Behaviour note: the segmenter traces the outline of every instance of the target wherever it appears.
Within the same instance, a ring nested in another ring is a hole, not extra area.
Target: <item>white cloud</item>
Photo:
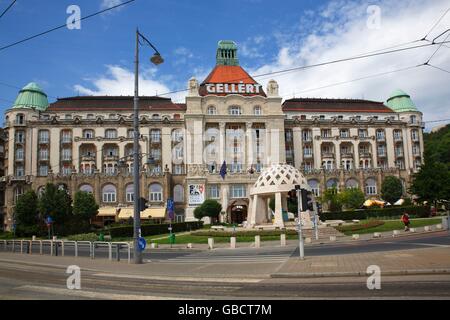
[[[381,11],[381,26],[380,30],[367,28],[367,2],[359,1],[341,0],[332,2],[314,14],[309,12],[299,18],[300,24],[291,30],[274,32],[274,36],[279,43],[278,54],[274,60],[251,71],[254,75],[349,57],[410,41],[421,39],[446,10],[449,4],[447,0],[412,0],[398,1],[388,0],[378,1]],[[427,67],[422,67],[411,70],[305,93],[305,90],[354,79],[370,75],[425,63],[437,47],[432,47],[330,65],[286,74],[275,78],[279,82],[281,94],[286,98],[304,96],[346,98],[362,98],[380,101],[386,100],[391,92],[399,87],[410,94],[427,120],[450,118],[450,93],[448,86],[450,78],[449,74]],[[432,64],[450,70],[450,48],[443,47],[432,60]],[[450,21],[450,12],[434,30],[428,39],[432,39],[448,28]],[[265,84],[269,79],[266,77],[258,80]],[[310,28],[305,32],[306,27]]]
[[[122,0],[102,0],[100,7],[101,9],[105,9],[118,5],[122,3]],[[115,10],[122,8],[120,7]]]
[[[84,95],[126,95],[130,96],[134,95],[134,73],[131,71],[122,67],[114,65],[107,65],[107,73],[95,78],[84,79],[91,84],[90,88],[80,84],[76,84],[73,88],[77,93]],[[154,79],[156,72],[154,68],[144,70],[140,75],[139,82],[139,94],[149,96],[166,94],[172,90],[162,82]],[[176,102],[184,102],[184,94],[183,93],[166,96],[171,98]]]

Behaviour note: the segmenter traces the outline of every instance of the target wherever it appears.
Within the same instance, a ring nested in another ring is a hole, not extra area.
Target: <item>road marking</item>
[[[229,283],[257,283],[266,279],[261,278],[217,278],[210,278],[202,277],[204,278],[190,277],[164,276],[146,276],[136,275],[118,274],[98,273],[91,276],[104,277],[118,278],[131,279],[153,280],[174,281],[199,282],[206,282]]]
[[[72,290],[60,288],[28,285],[17,287],[16,286],[15,290],[36,292],[41,293],[52,294],[60,296],[66,296],[84,298],[94,299],[117,300],[189,300],[186,298],[181,298],[172,296],[164,297],[160,296],[140,295],[114,294],[116,293],[103,293],[91,291],[77,290]]]

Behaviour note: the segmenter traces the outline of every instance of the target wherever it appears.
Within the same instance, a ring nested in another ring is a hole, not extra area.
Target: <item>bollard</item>
[[[20,253],[23,254],[23,240],[20,240]]]
[[[283,247],[286,246],[286,234],[281,234],[280,237],[281,246]]]
[[[441,224],[437,224],[436,227],[437,230],[442,230],[443,229],[443,225]]]
[[[111,262],[112,260],[112,244],[110,243],[108,243],[108,258]]]
[[[360,237],[359,234],[353,234],[352,237],[353,240],[359,240]]]
[[[116,246],[116,261],[120,261],[120,250],[121,246],[122,245],[118,244]]]
[[[425,226],[424,229],[425,232],[427,232],[431,231],[431,227],[429,226]]]
[[[32,241],[36,241],[36,236],[32,236]]]
[[[255,248],[260,248],[261,244],[260,241],[261,243],[260,236],[258,235],[256,236],[255,237]]]
[[[43,253],[43,243],[41,239],[39,242],[40,249],[39,250],[41,256]]]
[[[128,243],[128,263],[131,263],[131,245],[132,244]]]
[[[15,240],[13,240],[12,243],[12,251],[14,254],[15,250]]]
[[[310,238],[305,238],[305,243],[310,244],[312,243],[312,239]]]
[[[153,249],[159,248],[158,247],[158,243],[151,243],[151,246],[149,246]]]
[[[76,240],[74,243],[74,253],[75,257],[78,257],[78,243]]]
[[[32,241],[27,241],[27,254],[30,254],[31,256],[32,252]]]
[[[187,246],[188,249],[192,249],[193,248],[193,244],[192,243],[188,243]]]
[[[393,233],[393,237],[400,235],[400,231],[398,230],[394,230]]]
[[[231,237],[230,240],[230,245],[231,249],[235,249],[236,247],[236,237]]]
[[[54,244],[53,239],[50,243],[51,255],[52,257],[54,254]]]
[[[64,241],[61,241],[61,256],[63,256],[64,258],[65,254],[65,245]]]
[[[208,238],[208,247],[210,250],[214,249],[214,238]]]
[[[96,246],[95,243],[91,243],[92,252],[91,255],[91,259],[95,259],[95,250]]]
[[[410,232],[412,233],[416,233],[417,232],[416,228],[410,228]]]
[[[382,237],[381,233],[376,232],[373,234],[373,238],[381,238]]]
[[[330,242],[334,242],[337,241],[337,237],[335,236],[330,236]]]
[[[55,242],[55,256],[58,256],[59,243],[56,241]]]

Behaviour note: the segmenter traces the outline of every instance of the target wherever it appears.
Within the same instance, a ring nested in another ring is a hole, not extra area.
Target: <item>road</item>
[[[0,266],[0,299],[116,299],[120,300],[135,299],[146,299],[150,300],[163,299],[226,299],[234,300],[251,299],[255,300],[276,299],[386,299],[397,298],[420,299],[424,298],[443,299],[450,299],[450,279],[449,275],[388,277],[383,277],[381,290],[368,290],[366,286],[366,278],[291,279],[262,279],[251,282],[232,282],[178,281],[156,280],[141,278],[121,278],[89,271],[83,271],[81,279],[81,290],[67,290],[66,285],[67,276],[63,268],[44,266],[34,266],[2,262]]]
[[[144,253],[143,258],[147,262],[190,263],[202,263],[206,260],[210,263],[237,262],[235,263],[256,262],[260,261],[278,263],[284,261],[290,256],[294,255],[298,256],[298,247],[293,246],[289,246],[284,248],[276,247],[263,247],[259,249],[247,247],[242,247],[234,250],[228,249],[203,250],[171,249],[147,249]],[[395,238],[389,238],[366,241],[359,241],[330,244],[305,246],[305,256],[322,256],[391,251],[417,249],[431,247],[450,246],[450,237],[449,233],[444,231],[435,233],[413,235]],[[108,258],[107,247],[98,247],[95,252],[95,258]],[[79,257],[89,257],[89,248],[86,246],[80,246],[78,251]],[[65,251],[65,256],[74,256],[74,248],[71,246],[66,246]],[[122,260],[127,259],[129,254],[122,248],[120,256]],[[46,246],[43,250],[44,254],[50,254],[50,247]],[[33,245],[33,252],[38,253],[39,249],[38,245]],[[20,252],[20,245],[16,244],[16,252]],[[113,249],[113,259],[116,259],[116,253]],[[4,250],[4,246],[0,245],[0,251]],[[12,249],[10,245],[8,252]]]

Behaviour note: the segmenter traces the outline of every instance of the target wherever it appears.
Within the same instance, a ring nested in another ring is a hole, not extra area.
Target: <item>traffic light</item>
[[[313,193],[305,189],[301,189],[301,205],[302,211],[308,211],[306,210],[313,211],[314,209],[314,198]]]
[[[148,202],[145,198],[141,197],[139,200],[139,208],[140,212],[141,212],[147,209],[148,207],[147,201]]]

